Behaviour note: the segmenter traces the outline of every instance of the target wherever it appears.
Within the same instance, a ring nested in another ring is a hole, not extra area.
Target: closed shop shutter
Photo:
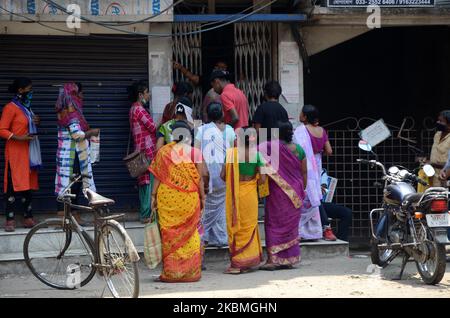
[[[55,169],[55,158],[57,143],[56,119],[54,107],[60,85],[68,81],[82,82],[85,100],[84,113],[91,127],[101,129],[101,161],[94,166],[94,177],[98,193],[116,200],[116,208],[135,209],[139,206],[136,184],[136,180],[129,177],[127,170],[122,161],[126,153],[129,134],[128,112],[130,105],[127,98],[127,88],[133,80],[148,79],[148,43],[146,39],[132,40],[108,38],[74,37],[0,36],[0,103],[2,108],[12,97],[7,91],[8,86],[16,77],[23,76],[30,77],[33,81],[33,99],[32,108],[41,118],[41,125],[39,129],[44,166],[40,173],[40,191],[35,194],[33,205],[35,211],[56,211],[54,191]],[[4,144],[2,140],[0,166],[3,183],[4,157]]]

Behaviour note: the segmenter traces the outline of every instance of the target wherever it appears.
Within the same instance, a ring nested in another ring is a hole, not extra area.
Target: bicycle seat
[[[86,189],[86,194],[88,201],[89,199],[89,204],[90,206],[94,206],[111,205],[115,203],[115,201],[113,200],[102,196],[89,189]]]

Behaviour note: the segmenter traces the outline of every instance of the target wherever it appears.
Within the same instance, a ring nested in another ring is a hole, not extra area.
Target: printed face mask
[[[443,132],[447,130],[447,125],[446,125],[442,123],[438,122],[437,121],[436,126],[437,131],[441,131]]]
[[[28,107],[32,104],[31,103],[33,96],[33,91],[30,91],[23,94],[19,95],[19,97],[21,101],[24,105],[24,106]]]

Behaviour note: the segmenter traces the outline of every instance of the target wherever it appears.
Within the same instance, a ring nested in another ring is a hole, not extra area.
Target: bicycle
[[[139,257],[136,249],[123,226],[116,220],[124,217],[124,214],[109,215],[109,206],[115,204],[114,200],[106,198],[89,189],[83,189],[83,194],[89,202],[88,206],[72,204],[72,200],[76,198],[75,194],[69,193],[72,185],[89,176],[81,175],[75,175],[71,178],[71,182],[56,201],[64,203],[64,216],[60,218],[54,218],[48,219],[38,224],[30,230],[25,239],[23,249],[25,262],[33,274],[42,282],[50,287],[62,290],[73,290],[90,282],[96,273],[107,282],[102,293],[102,297],[107,286],[114,298],[128,297],[135,298],[139,296],[139,278],[137,265]],[[78,223],[71,212],[71,208],[92,212],[94,216],[94,240]]]

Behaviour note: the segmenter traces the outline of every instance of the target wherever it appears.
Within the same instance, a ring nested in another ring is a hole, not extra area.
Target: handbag
[[[150,164],[150,160],[147,157],[144,152],[140,151],[136,151],[130,154],[129,151],[130,151],[131,133],[131,129],[130,132],[127,150],[127,156],[123,160],[129,172],[131,177],[136,178],[141,176],[147,172]]]
[[[156,216],[157,211],[152,211],[150,218],[150,222],[145,225],[144,230],[144,257],[146,265],[151,269],[155,269],[162,260],[162,250],[161,237],[157,219]]]

